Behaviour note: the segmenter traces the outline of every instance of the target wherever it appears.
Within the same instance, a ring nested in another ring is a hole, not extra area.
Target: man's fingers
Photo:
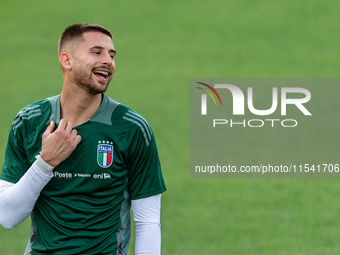
[[[78,131],[74,129],[71,131],[70,138],[74,140],[76,137],[78,132],[76,132]]]
[[[72,139],[72,143],[76,146],[78,145],[81,140],[81,136],[79,135],[78,134],[77,130],[73,129],[71,132],[70,138]]]
[[[69,142],[73,143],[77,136],[77,130],[73,129],[73,125],[72,122],[68,122],[67,120],[63,119],[61,121],[60,119],[59,125],[55,132],[54,131],[55,125],[54,121],[51,121],[50,125],[47,128],[44,134],[45,137],[47,138],[49,135],[54,134],[54,136],[58,137],[60,137],[56,140],[63,141],[69,140]]]
[[[78,134],[75,138],[75,145],[78,145],[79,144],[81,140],[81,136],[79,135]]]
[[[49,126],[47,128],[45,132],[46,133],[51,133],[49,134],[53,133],[53,132],[55,125],[54,121],[51,121]]]
[[[72,122],[67,122],[65,129],[67,134],[71,134],[73,130],[72,131],[73,126]]]
[[[43,160],[47,163],[54,167],[58,165],[67,158],[75,149],[80,142],[81,141],[81,137],[78,133],[76,129],[73,129],[73,124],[64,119],[60,120],[58,128],[53,132],[55,125],[52,121],[49,126],[43,135],[42,144],[42,149],[40,154]]]
[[[64,119],[61,119],[59,123],[59,125],[57,129],[61,130],[65,130],[65,129],[67,125],[68,121]]]
[[[73,136],[72,137],[73,126],[72,122],[68,122],[67,120],[63,119],[61,119],[59,125],[56,131],[56,133],[63,139],[70,139],[68,138],[74,139],[75,135]]]

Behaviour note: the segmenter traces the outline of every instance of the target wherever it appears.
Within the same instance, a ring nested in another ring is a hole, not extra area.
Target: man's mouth
[[[108,80],[109,76],[110,76],[111,72],[102,70],[97,70],[93,71],[93,73],[97,78],[101,80],[106,80],[104,81]]]

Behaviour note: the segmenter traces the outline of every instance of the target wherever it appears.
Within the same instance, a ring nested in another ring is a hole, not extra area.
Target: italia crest
[[[106,168],[108,167],[112,164],[113,158],[113,143],[108,141],[100,141],[98,145],[97,152],[97,161],[100,167],[101,166],[102,168]]]

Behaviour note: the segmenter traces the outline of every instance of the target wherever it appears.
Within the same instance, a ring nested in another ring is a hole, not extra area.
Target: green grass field
[[[10,126],[16,112],[31,102],[60,93],[62,84],[61,72],[57,57],[57,41],[64,28],[72,23],[87,22],[99,23],[112,31],[117,52],[116,63],[117,69],[107,94],[116,100],[143,114],[152,125],[157,141],[165,179],[168,191],[162,196],[162,255],[219,255],[230,254],[234,255],[340,254],[339,216],[340,204],[336,197],[340,187],[338,179],[191,179],[189,167],[190,160],[189,133],[189,94],[190,78],[242,77],[246,78],[267,77],[286,78],[338,77],[340,66],[339,36],[340,20],[338,13],[340,2],[335,0],[285,1],[258,1],[254,0],[208,1],[113,1],[104,0],[92,1],[38,1],[32,2],[19,0],[1,2],[0,15],[0,117],[0,160],[2,162]],[[0,226],[0,254],[15,255],[23,253],[29,236],[29,221],[26,221],[12,230],[6,230]],[[134,254],[132,242],[129,254]],[[245,153],[252,153],[248,148]]]

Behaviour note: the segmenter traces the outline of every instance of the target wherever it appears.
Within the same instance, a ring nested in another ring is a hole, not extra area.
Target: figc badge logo
[[[111,141],[111,145],[107,143],[109,143],[108,140],[105,144],[105,141],[101,142],[100,140],[97,151],[97,161],[99,165],[103,168],[107,168],[107,167],[111,166],[113,159],[113,146]]]

